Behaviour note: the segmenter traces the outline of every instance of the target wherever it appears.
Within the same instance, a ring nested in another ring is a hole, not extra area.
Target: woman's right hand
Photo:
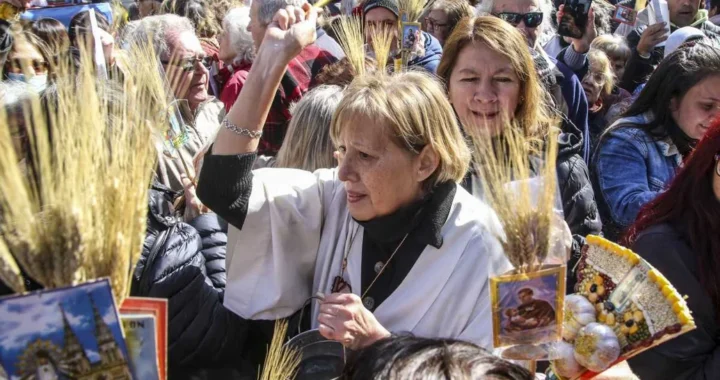
[[[279,10],[275,15],[272,21],[268,26],[263,40],[261,48],[269,49],[275,54],[280,54],[291,59],[298,55],[305,47],[311,44],[316,40],[317,14],[317,9],[313,7],[310,4],[306,3],[300,7],[288,6],[284,9]]]

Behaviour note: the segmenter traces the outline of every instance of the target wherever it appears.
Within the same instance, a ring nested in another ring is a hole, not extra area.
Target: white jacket
[[[289,169],[261,169],[254,172],[253,187],[249,202],[248,213],[241,231],[230,226],[227,259],[228,277],[224,301],[226,307],[246,319],[277,319],[289,316],[301,308],[306,300],[317,292],[329,293],[335,276],[340,274],[343,256],[348,252],[348,264],[345,279],[355,291],[361,289],[361,273],[363,228],[352,219],[346,207],[346,192],[335,171],[323,169],[313,173]],[[502,232],[497,216],[491,209],[458,186],[449,216],[442,229],[443,244],[440,250],[428,245],[403,282],[373,313],[388,331],[413,333],[418,336],[454,338],[472,341],[489,349],[492,345],[492,320],[488,276],[493,273],[503,273],[511,268],[503,253],[498,238]],[[312,307],[312,327],[317,328],[317,302]]]

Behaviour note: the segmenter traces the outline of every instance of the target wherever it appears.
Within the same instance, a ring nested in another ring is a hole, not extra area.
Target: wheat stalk
[[[397,31],[386,27],[372,27],[370,32],[372,36],[372,46],[378,70],[382,73],[387,73],[386,67],[389,61],[392,48],[392,41]]]
[[[341,46],[348,60],[354,69],[357,76],[365,75],[365,54],[363,24],[359,17],[351,16],[343,16],[337,23],[333,25],[333,30],[338,38],[338,42]]]
[[[260,379],[263,380],[284,380],[293,378],[299,366],[301,358],[300,354],[294,349],[285,345],[285,339],[288,327],[288,321],[283,319],[276,321],[273,334],[273,338],[266,357]]]
[[[515,269],[521,273],[534,271],[543,263],[548,254],[550,234],[550,226],[556,193],[556,181],[555,166],[557,151],[557,135],[553,132],[548,135],[543,149],[534,140],[525,136],[523,130],[510,121],[505,121],[503,130],[495,137],[485,128],[477,127],[468,130],[474,150],[474,166],[483,186],[483,197],[493,208],[500,218],[504,231],[502,242],[507,257]],[[533,188],[529,180],[536,175],[543,177],[541,189]],[[514,186],[513,191],[507,187],[511,182]],[[532,168],[536,167],[535,174]]]
[[[425,4],[425,0],[398,0],[398,7],[401,15],[407,15],[407,22],[417,22],[423,13]]]
[[[41,105],[36,97],[24,108],[25,122],[29,137],[30,160],[26,164],[27,170],[21,170],[20,158],[5,139],[18,125],[0,110],[0,212],[2,212],[0,254],[3,246],[29,275],[47,288],[67,286],[102,277],[109,277],[116,298],[120,303],[129,291],[130,273],[141,252],[145,229],[148,191],[157,155],[154,142],[167,124],[165,85],[159,73],[153,49],[144,44],[130,47],[127,60],[134,63],[133,70],[125,72],[123,83],[115,88],[108,83],[98,84],[94,67],[86,63],[76,74],[66,62],[56,68],[59,78],[70,78],[57,84],[57,102]],[[83,62],[92,62],[92,52],[80,51]]]

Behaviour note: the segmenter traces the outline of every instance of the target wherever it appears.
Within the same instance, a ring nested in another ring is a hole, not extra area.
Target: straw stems
[[[550,235],[550,228],[556,193],[556,181],[555,166],[557,151],[557,132],[549,133],[544,142],[538,142],[526,137],[521,129],[510,122],[505,122],[500,132],[492,132],[492,126],[471,127],[469,134],[474,148],[474,167],[482,185],[484,198],[493,208],[498,215],[504,230],[501,240],[507,257],[518,273],[534,272],[541,266],[548,254]]]
[[[363,26],[362,20],[358,17],[352,16],[343,16],[337,23],[333,25],[333,30],[338,38],[338,41],[357,76],[361,76],[365,74],[365,50]]]
[[[380,27],[372,26],[370,30],[372,47],[378,67],[381,73],[387,73],[386,67],[389,61],[392,48],[391,44],[397,32],[397,29],[380,26]]]
[[[261,380],[284,380],[293,378],[299,366],[301,358],[299,354],[292,348],[285,345],[285,339],[288,327],[288,321],[284,319],[276,321],[274,328],[273,338],[266,357],[262,373],[260,377]]]
[[[81,51],[81,59],[84,63],[76,73],[66,61],[55,68],[59,79],[55,99],[41,104],[37,95],[22,103],[23,123],[5,113],[5,107],[0,107],[0,229],[2,235],[0,254],[3,258],[8,252],[29,276],[47,288],[75,285],[93,279],[109,277],[117,301],[121,303],[129,291],[130,274],[140,254],[145,233],[148,192],[157,155],[154,142],[167,124],[165,84],[159,74],[153,49],[137,46],[130,49],[127,62],[136,62],[132,71],[124,72],[124,82],[97,82],[91,52]],[[12,133],[25,129],[28,145],[19,151],[10,143]],[[15,266],[10,264],[0,268],[0,275],[17,291],[16,282],[8,273],[16,273]]]
[[[425,4],[425,0],[399,0],[398,3],[399,10],[401,15],[406,14],[407,18],[406,22],[417,22],[423,13]]]

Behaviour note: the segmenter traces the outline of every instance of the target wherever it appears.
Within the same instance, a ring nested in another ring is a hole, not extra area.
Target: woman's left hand
[[[385,338],[391,335],[377,320],[372,313],[364,307],[360,298],[356,294],[336,293],[325,296],[320,305],[318,320],[320,334],[328,339],[340,342],[346,347],[352,349],[359,349],[370,345],[378,340]]]

